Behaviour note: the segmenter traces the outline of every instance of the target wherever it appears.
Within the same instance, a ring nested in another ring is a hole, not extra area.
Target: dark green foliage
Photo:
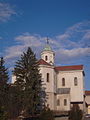
[[[53,111],[52,111],[49,109],[43,109],[40,115],[40,120],[54,120],[54,118]]]
[[[73,104],[73,106],[69,112],[69,120],[81,120],[83,115],[82,109],[81,111],[79,107],[76,103],[74,106]]]
[[[0,84],[5,85],[7,84],[9,78],[8,75],[7,68],[5,68],[4,63],[5,63],[3,57],[1,57],[0,60]]]
[[[10,84],[9,86],[8,97],[9,95],[8,109],[8,118],[10,119],[14,119],[18,117],[21,111],[21,107],[22,109],[21,104],[21,103],[19,91],[17,87],[17,86]]]
[[[4,106],[0,106],[0,120],[7,120],[8,115],[7,114],[6,110],[5,110]]]
[[[3,120],[7,119],[5,117],[7,113],[7,108],[8,110],[7,106],[8,100],[8,84],[7,83],[9,78],[8,75],[7,68],[5,68],[3,56],[2,58],[1,56],[0,61],[0,118],[2,118],[2,120]]]
[[[16,85],[19,91],[19,99],[21,99],[21,104],[23,105],[21,105],[24,116],[28,116],[30,115],[32,116],[36,114],[41,110],[43,102],[42,100],[43,100],[40,95],[41,95],[42,90],[41,86],[42,88],[41,75],[39,73],[39,69],[38,67],[37,60],[33,52],[30,47],[29,47],[27,51],[27,52],[22,54],[20,60],[17,61],[14,69],[13,73],[16,77],[15,87]]]

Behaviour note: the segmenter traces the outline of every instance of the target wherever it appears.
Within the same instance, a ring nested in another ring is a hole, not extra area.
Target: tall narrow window
[[[45,60],[47,61],[48,60],[48,56],[45,56]]]
[[[62,86],[65,86],[65,78],[62,78]]]
[[[60,106],[60,101],[61,100],[57,99],[57,106]]]
[[[47,82],[49,82],[49,73],[47,73]]]
[[[77,86],[78,84],[77,77],[74,77],[74,85]]]
[[[64,99],[64,106],[67,106],[67,99]]]

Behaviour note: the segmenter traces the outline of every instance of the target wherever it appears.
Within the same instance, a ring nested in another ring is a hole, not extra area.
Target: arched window
[[[67,99],[64,99],[64,106],[67,106]]]
[[[62,86],[65,86],[65,78],[62,78]]]
[[[47,82],[49,82],[49,73],[47,73]]]
[[[48,56],[45,56],[45,60],[47,61],[48,60]]]
[[[77,77],[74,77],[74,85],[77,86],[78,84]]]
[[[60,106],[60,101],[61,100],[57,99],[57,106]]]

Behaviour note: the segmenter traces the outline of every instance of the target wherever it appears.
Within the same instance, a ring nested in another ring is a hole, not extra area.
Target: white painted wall
[[[90,104],[90,95],[86,95],[85,100],[87,104]]]
[[[70,109],[70,94],[58,94],[57,97],[57,101],[59,98],[60,102],[60,105],[57,105],[57,110],[64,111],[69,111]],[[68,100],[67,101],[67,105],[65,107],[64,103],[64,99]]]
[[[54,52],[52,51],[43,51],[41,54],[41,58],[45,61],[48,63],[52,64],[53,66],[54,62]],[[45,56],[49,57],[48,58],[47,62],[45,59]]]
[[[55,71],[53,66],[40,65],[40,73],[42,73],[42,78],[44,82],[43,82],[46,89],[46,93],[48,93],[48,97],[49,96],[47,100],[47,104],[49,104],[49,107],[53,110],[62,110],[60,111],[66,110],[64,111],[70,110],[70,102],[82,102],[83,100],[84,90],[83,85],[84,87],[83,82],[83,77],[82,70],[66,71],[61,71],[57,73]],[[55,97],[56,90],[59,88],[70,88],[70,94],[57,94]],[[50,81],[48,83],[46,80],[46,74],[49,73],[50,77]],[[77,77],[78,83],[78,84],[76,87],[74,84],[74,77]],[[65,78],[65,86],[62,86],[62,78]],[[57,99],[59,98],[61,102],[59,103],[62,105],[58,106],[57,105]],[[64,106],[63,101],[64,103],[64,99],[67,99],[67,106]]]
[[[54,93],[50,92],[51,93],[47,93],[47,98],[48,98],[46,103],[46,107],[48,103],[50,109],[53,110],[57,109],[56,108],[55,102],[56,104],[55,99],[56,101]]]
[[[40,72],[42,75],[42,77],[43,83],[46,88],[46,92],[50,92],[55,93],[55,89],[54,85],[55,87],[54,82],[54,71],[53,66],[40,65]],[[47,73],[49,73],[49,78],[50,76],[49,82],[47,82]]]
[[[70,94],[71,102],[83,101],[84,88],[82,87],[84,86],[83,83],[83,75],[81,70],[76,70],[72,71],[60,71],[57,75],[57,88],[70,88],[71,90],[70,89]],[[75,86],[74,83],[74,77],[77,77],[78,81],[78,86]],[[65,86],[62,86],[62,78],[65,78]]]
[[[45,90],[48,96],[46,97],[48,97],[46,105],[47,104],[49,104],[50,109],[54,110],[56,106],[55,104],[56,102],[55,96],[56,90],[56,86],[55,88],[56,84],[55,86],[56,82],[54,80],[55,76],[55,72],[53,66],[40,65],[40,73],[42,74],[43,86],[43,87],[47,88]],[[47,82],[47,73],[49,73],[49,78],[50,76],[49,82]]]

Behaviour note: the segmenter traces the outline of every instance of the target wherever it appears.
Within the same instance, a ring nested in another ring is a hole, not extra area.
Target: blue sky
[[[16,60],[21,55],[23,51],[25,51],[28,46],[30,46],[36,54],[38,59],[39,57],[40,59],[40,53],[44,46],[46,42],[46,38],[48,35],[50,44],[51,45],[56,54],[56,59],[55,61],[56,65],[74,65],[83,64],[84,66],[86,76],[85,79],[85,89],[89,89],[90,91],[90,0],[0,0],[0,56],[4,56],[5,60],[6,60],[6,64],[9,69],[12,70]]]

